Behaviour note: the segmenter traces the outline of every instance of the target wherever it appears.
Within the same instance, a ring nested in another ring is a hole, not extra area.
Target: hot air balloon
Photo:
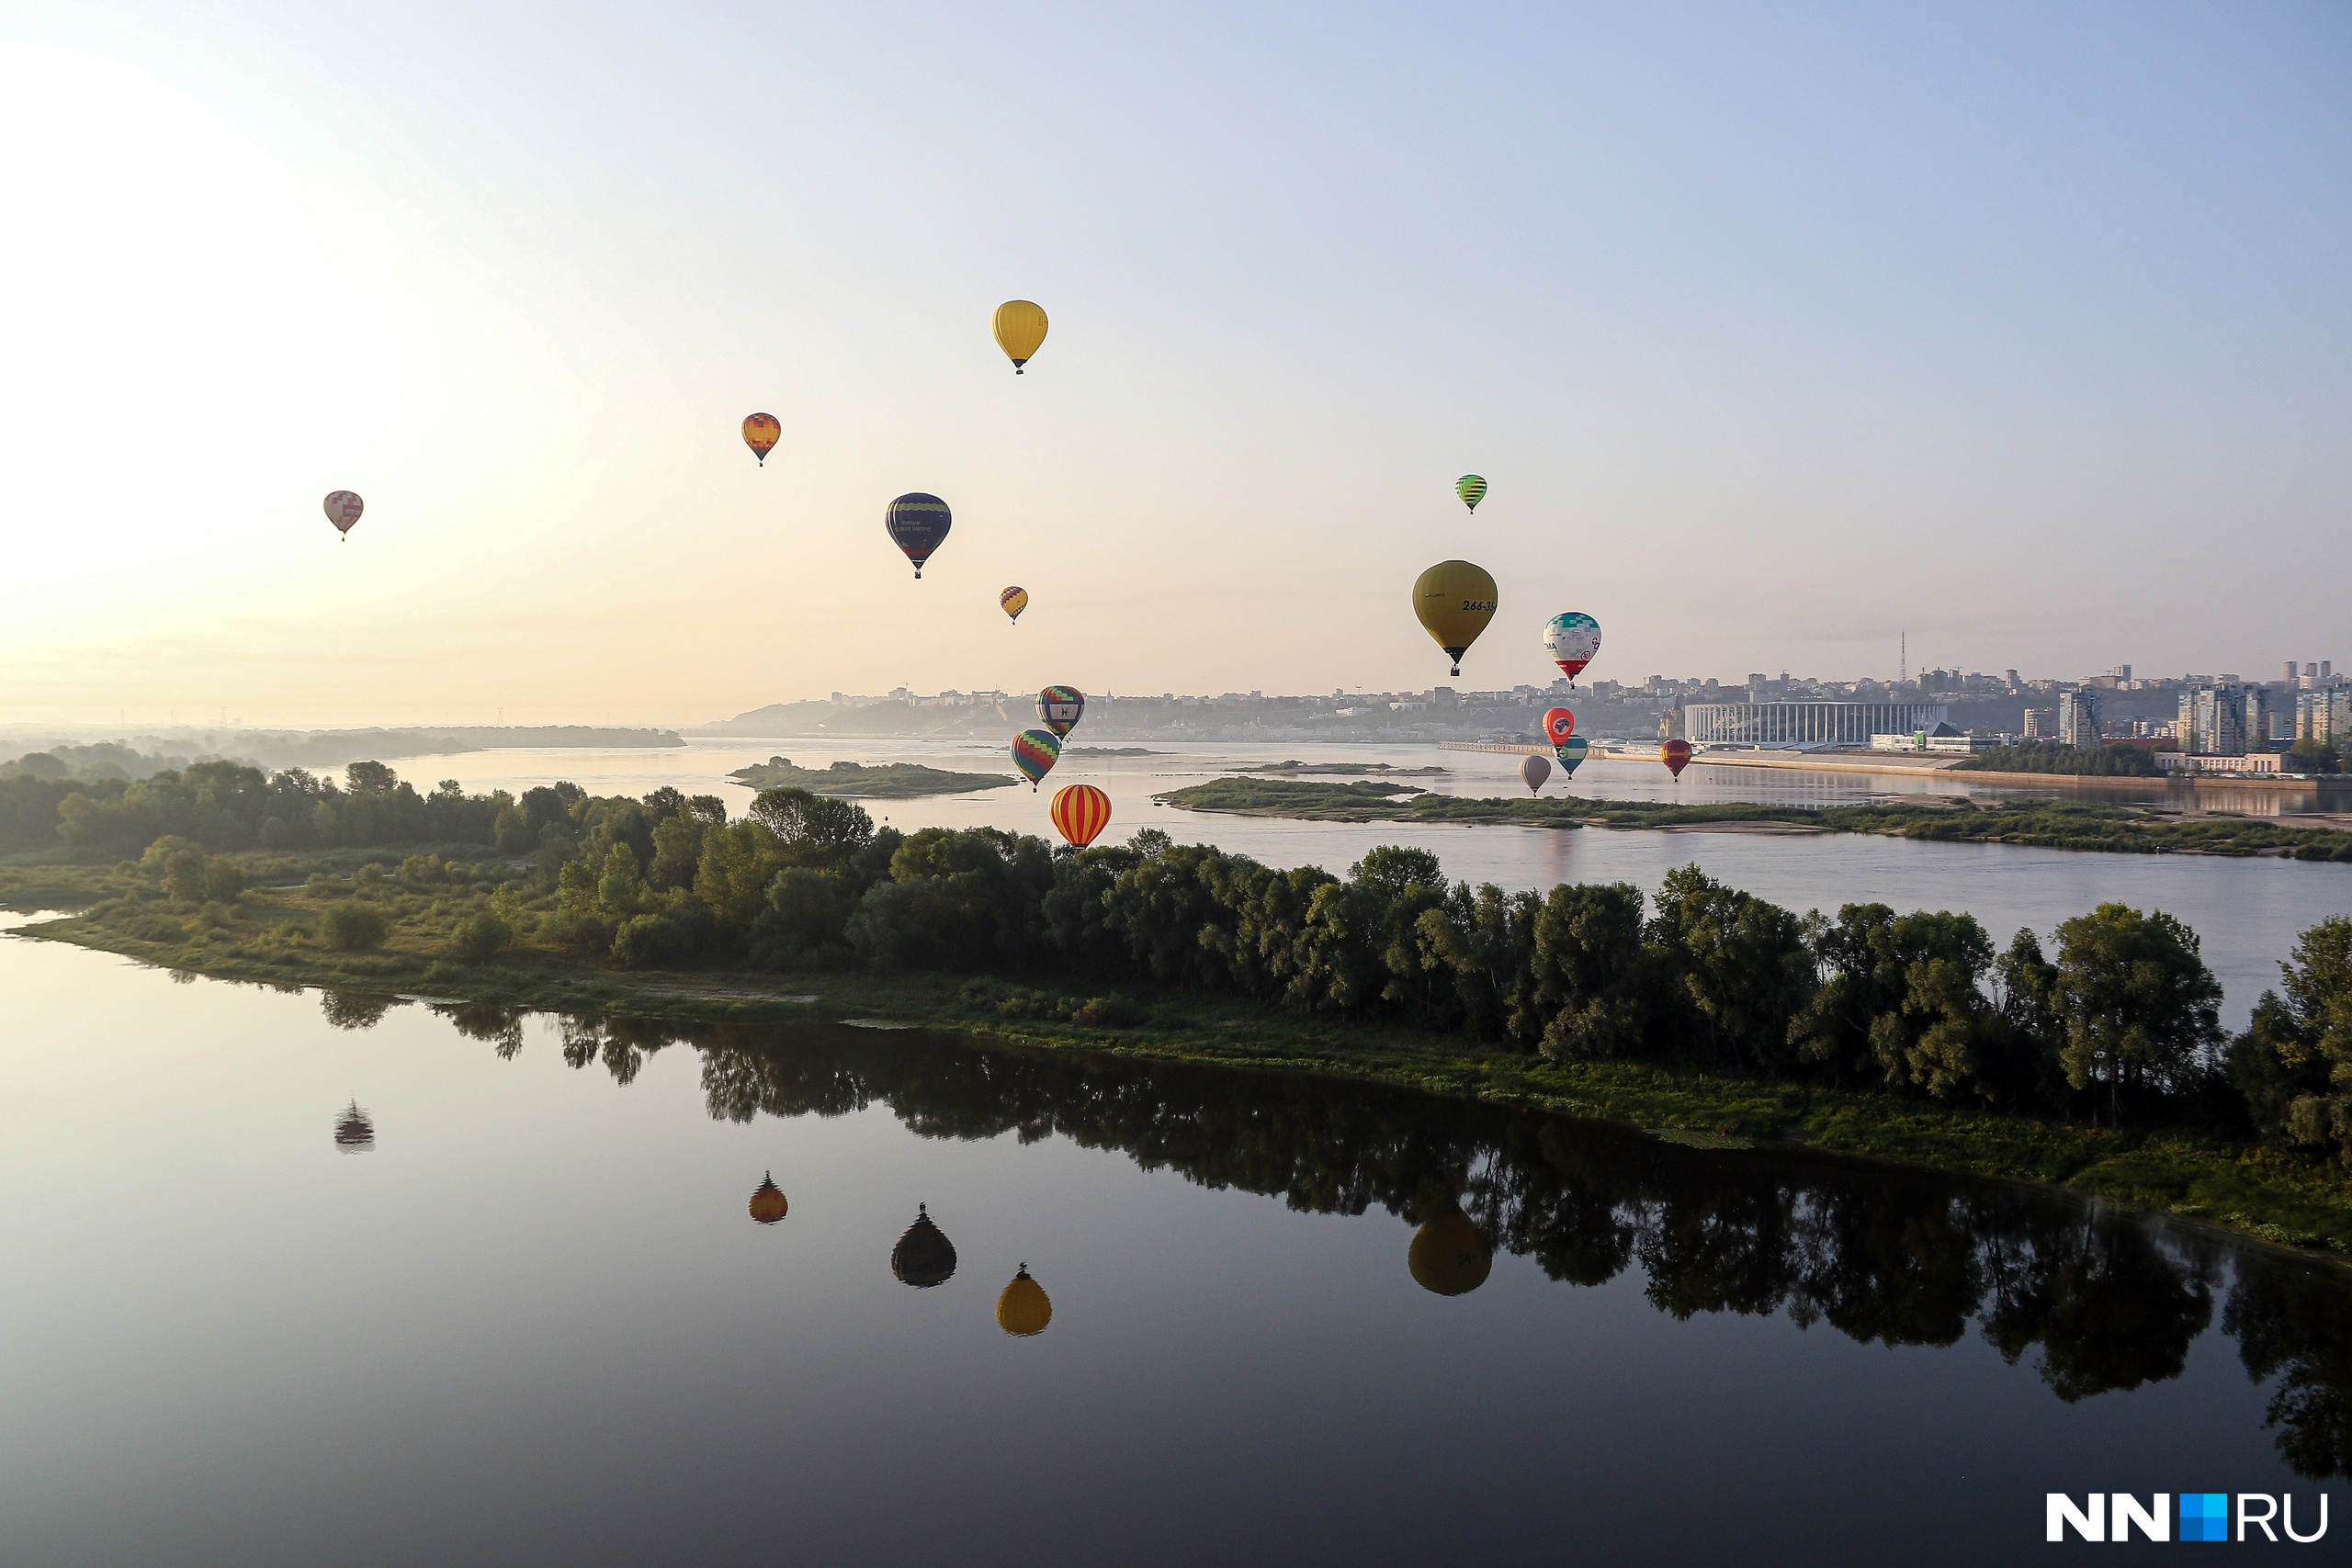
[[[1421,625],[1453,660],[1453,674],[1459,677],[1461,658],[1492,620],[1498,598],[1493,578],[1483,569],[1463,560],[1447,560],[1424,570],[1413,587],[1413,608]]]
[[[1049,805],[1049,818],[1071,847],[1081,850],[1091,845],[1110,820],[1112,810],[1110,798],[1100,789],[1089,784],[1074,784],[1061,788]]]
[[[1539,754],[1529,754],[1523,757],[1519,768],[1520,775],[1532,795],[1538,794],[1552,770],[1550,761]]]
[[[949,507],[941,498],[922,492],[910,492],[896,498],[886,510],[886,527],[890,536],[914,564],[916,580],[921,580],[922,567],[945,538],[953,523]]]
[[[1677,780],[1691,758],[1691,747],[1687,740],[1680,739],[1669,739],[1662,743],[1660,749],[1660,760]]]
[[[918,1220],[905,1231],[890,1255],[891,1271],[903,1283],[921,1289],[943,1284],[953,1276],[958,1260],[953,1245],[927,1214],[927,1205],[919,1204]]]
[[[1419,1227],[1408,1247],[1408,1262],[1411,1278],[1426,1291],[1444,1296],[1463,1295],[1478,1288],[1488,1278],[1492,1262],[1491,1249],[1474,1224],[1456,1203],[1449,1201],[1442,1212]]]
[[[375,1145],[375,1129],[370,1115],[365,1109],[358,1107],[355,1099],[344,1113],[338,1114],[334,1135],[336,1147],[342,1153],[371,1152]]]
[[[323,508],[326,516],[347,542],[348,533],[360,518],[364,508],[364,502],[358,494],[350,491],[339,490],[330,493],[324,498]]]
[[[1003,1332],[1015,1337],[1031,1337],[1043,1332],[1050,1323],[1052,1309],[1050,1301],[1042,1288],[1029,1274],[1023,1261],[1015,1276],[1000,1295],[996,1307],[996,1319]]]
[[[781,434],[780,423],[771,415],[764,412],[756,412],[745,418],[741,427],[743,439],[763,467],[764,457],[778,443]]]
[[[1597,621],[1585,614],[1571,612],[1554,616],[1545,626],[1542,639],[1547,653],[1573,683],[1577,675],[1581,672],[1597,654],[1600,644],[1600,632]]]
[[[1029,602],[1029,596],[1026,590],[1016,586],[1006,588],[1000,596],[1000,605],[1015,624]]]
[[[1479,475],[1468,474],[1462,476],[1457,481],[1456,488],[1457,495],[1474,514],[1476,507],[1486,495],[1487,489],[1487,481]]]
[[[1555,754],[1565,776],[1571,777],[1578,765],[1586,759],[1589,751],[1589,744],[1584,737],[1572,735],[1555,745]]]
[[[1036,352],[1046,335],[1048,320],[1042,308],[1027,300],[1011,300],[1001,305],[994,314],[992,326],[995,337],[1001,347],[1012,360],[1017,374],[1022,374],[1023,366]]]
[[[1575,728],[1575,716],[1568,708],[1555,706],[1547,710],[1543,716],[1543,727],[1546,740],[1556,748],[1572,735]]]
[[[1017,734],[1010,744],[1012,759],[1017,768],[1033,784],[1033,791],[1057,761],[1060,750],[1060,739],[1049,731],[1033,728]]]
[[[748,1204],[749,1216],[762,1225],[771,1225],[781,1221],[788,1212],[788,1202],[785,1194],[775,1185],[771,1172],[764,1175],[762,1184],[756,1189]]]
[[[1085,703],[1084,695],[1074,687],[1057,685],[1042,689],[1037,699],[1036,707],[1042,722],[1058,738],[1065,738],[1082,717]]]

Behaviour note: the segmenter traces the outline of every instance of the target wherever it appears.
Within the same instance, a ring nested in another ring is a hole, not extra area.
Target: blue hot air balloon
[[[911,491],[891,501],[886,512],[886,527],[891,538],[914,564],[916,579],[921,579],[922,566],[946,538],[953,522],[948,504],[934,495]]]

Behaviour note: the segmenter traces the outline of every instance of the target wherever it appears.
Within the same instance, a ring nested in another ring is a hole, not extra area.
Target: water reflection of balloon
[[[1100,789],[1089,784],[1073,784],[1058,790],[1049,807],[1049,817],[1061,834],[1076,850],[1087,848],[1107,825],[1113,812],[1109,797]]]
[[[1556,706],[1546,710],[1542,719],[1545,740],[1556,748],[1567,739],[1574,732],[1576,720],[1571,709]]]
[[[1015,299],[1001,304],[993,314],[992,328],[997,342],[1014,366],[1017,374],[1022,374],[1026,362],[1035,355],[1047,333],[1047,317],[1042,308],[1030,301]]]
[[[369,1112],[357,1106],[355,1099],[345,1111],[338,1116],[334,1134],[334,1142],[339,1152],[356,1153],[371,1151],[375,1145],[375,1131]]]
[[[894,499],[886,510],[886,530],[914,565],[916,578],[920,581],[923,565],[945,539],[953,524],[949,506],[937,496],[922,492],[910,492]]]
[[[1551,772],[1551,762],[1542,755],[1531,754],[1523,756],[1519,769],[1520,775],[1533,795],[1538,793]]]
[[[781,434],[780,422],[765,412],[754,412],[743,421],[741,428],[743,439],[763,467],[764,457],[778,443]]]
[[[1592,616],[1572,611],[1554,616],[1546,625],[1542,638],[1547,654],[1564,672],[1571,683],[1598,654],[1600,644],[1600,629]]]
[[[364,509],[364,502],[357,493],[345,490],[338,490],[328,494],[322,502],[325,514],[346,542],[349,531],[359,520]]]
[[[1457,481],[1456,490],[1458,497],[1474,514],[1476,507],[1487,493],[1487,485],[1483,477],[1474,474],[1463,475]]]
[[[1686,739],[1671,739],[1662,743],[1660,750],[1660,760],[1677,780],[1691,758],[1691,747]]]
[[[1498,601],[1494,579],[1483,569],[1464,560],[1447,560],[1424,570],[1413,586],[1413,609],[1421,625],[1453,660],[1452,673],[1459,677],[1461,659],[1492,619]]]
[[[1572,735],[1555,745],[1555,754],[1566,776],[1572,777],[1577,766],[1586,760],[1589,750],[1589,743],[1584,737]]]
[[[1042,1333],[1050,1322],[1052,1312],[1050,1300],[1041,1287],[1029,1274],[1023,1261],[1012,1280],[1009,1282],[1001,1294],[996,1306],[996,1320],[1005,1333],[1017,1337],[1030,1337]]]
[[[748,1207],[750,1217],[762,1225],[772,1225],[786,1217],[788,1212],[788,1202],[785,1194],[775,1185],[771,1172],[763,1175],[763,1180],[752,1196]]]
[[[1025,589],[1016,586],[1005,589],[1000,595],[1000,605],[1014,623],[1028,604],[1030,597]]]
[[[1049,731],[1033,728],[1015,735],[1011,745],[1012,757],[1017,769],[1032,783],[1033,791],[1058,760],[1060,740]]]
[[[1458,1296],[1477,1289],[1487,1279],[1492,1264],[1491,1250],[1476,1227],[1456,1203],[1448,1202],[1447,1211],[1420,1226],[1408,1247],[1408,1264],[1413,1280],[1426,1291],[1444,1296]]]
[[[894,1276],[903,1283],[921,1289],[943,1284],[954,1275],[957,1260],[953,1245],[927,1214],[927,1205],[919,1204],[918,1220],[905,1231],[891,1253],[890,1264]]]
[[[1064,685],[1053,685],[1041,690],[1036,702],[1036,708],[1042,722],[1058,739],[1065,738],[1082,717],[1086,699],[1077,688]]]

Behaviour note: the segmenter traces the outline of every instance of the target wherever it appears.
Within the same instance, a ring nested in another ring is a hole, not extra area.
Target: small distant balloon
[[[743,420],[741,428],[743,438],[763,468],[764,457],[779,443],[781,433],[780,422],[766,412],[755,412]]]
[[[1679,774],[1688,764],[1691,756],[1691,747],[1686,739],[1671,739],[1663,742],[1660,749],[1660,760],[1678,781]]]
[[[1049,815],[1056,828],[1074,849],[1086,849],[1107,825],[1113,813],[1108,795],[1093,785],[1075,784],[1062,787],[1051,802]]]
[[[1032,728],[1016,735],[1011,744],[1012,756],[1017,769],[1032,783],[1033,791],[1058,760],[1061,747],[1059,739],[1048,730]]]
[[[1542,639],[1547,653],[1572,682],[1598,653],[1600,644],[1600,630],[1596,620],[1586,614],[1571,612],[1554,616],[1545,626]]]
[[[1571,735],[1564,740],[1555,743],[1555,753],[1565,777],[1572,777],[1575,771],[1586,759],[1589,751],[1589,742],[1583,737]]]
[[[1487,491],[1487,484],[1484,478],[1476,474],[1468,474],[1461,477],[1457,481],[1456,488],[1457,495],[1474,514],[1476,506],[1484,498]]]
[[[772,1172],[768,1172],[749,1201],[748,1211],[750,1217],[762,1225],[772,1225],[781,1221],[788,1213],[787,1198],[774,1182]]]
[[[1494,579],[1484,569],[1464,560],[1447,560],[1424,570],[1413,586],[1413,607],[1419,621],[1453,661],[1452,674],[1459,676],[1462,658],[1493,618],[1498,601]]]
[[[910,492],[894,499],[886,510],[886,527],[889,536],[914,565],[916,580],[921,580],[922,568],[948,535],[953,521],[949,507],[940,497],[922,492]]]
[[[952,1279],[958,1262],[956,1248],[927,1213],[927,1204],[919,1204],[918,1220],[905,1231],[891,1254],[890,1266],[895,1278],[914,1288],[933,1288]]]
[[[375,1146],[376,1133],[370,1115],[365,1109],[358,1107],[355,1099],[344,1112],[339,1114],[334,1127],[334,1139],[338,1151],[344,1153],[357,1153],[372,1151]]]
[[[1042,308],[1030,301],[1017,299],[1005,302],[996,310],[992,324],[996,341],[1013,364],[1017,375],[1024,373],[1023,368],[1042,344],[1047,332],[1047,317]]]
[[[1532,795],[1538,794],[1550,773],[1552,765],[1548,759],[1539,754],[1530,754],[1523,757],[1519,769],[1520,775]]]
[[[1016,625],[1020,615],[1028,605],[1030,597],[1025,589],[1016,586],[1005,589],[1000,595],[1000,605]]]
[[[1573,713],[1567,708],[1555,706],[1545,711],[1542,719],[1545,740],[1556,748],[1573,734],[1576,721]]]
[[[1015,1337],[1032,1337],[1043,1332],[1050,1323],[1052,1309],[1049,1298],[1029,1273],[1023,1261],[1013,1280],[1001,1292],[996,1306],[996,1319],[1003,1332]]]
[[[326,516],[347,543],[347,535],[359,520],[364,510],[364,502],[357,492],[339,489],[324,497],[323,509]]]
[[[1058,739],[1065,738],[1082,717],[1086,699],[1076,688],[1064,685],[1053,685],[1041,690],[1035,705],[1041,720]]]

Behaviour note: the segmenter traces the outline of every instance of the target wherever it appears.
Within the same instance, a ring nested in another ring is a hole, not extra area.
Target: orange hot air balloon
[[[763,468],[764,457],[779,443],[781,433],[780,422],[765,412],[756,412],[744,419],[741,428],[743,438]]]
[[[781,1221],[788,1212],[788,1202],[785,1194],[774,1184],[772,1172],[765,1175],[762,1183],[749,1201],[748,1211],[751,1218],[762,1225],[771,1225]]]
[[[1100,789],[1088,784],[1072,784],[1060,789],[1051,802],[1049,816],[1057,829],[1074,848],[1084,849],[1093,841],[1109,822],[1112,813],[1110,798]]]
[[[1547,710],[1543,716],[1543,727],[1546,741],[1555,747],[1561,745],[1573,734],[1576,721],[1573,713],[1565,707],[1554,707]]]
[[[1671,739],[1663,742],[1660,748],[1660,760],[1679,782],[1679,776],[1691,758],[1692,749],[1686,739]]]

